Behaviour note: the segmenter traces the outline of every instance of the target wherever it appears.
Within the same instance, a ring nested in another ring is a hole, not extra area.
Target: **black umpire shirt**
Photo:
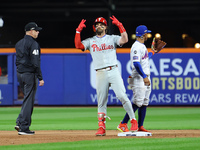
[[[40,66],[40,47],[39,45],[32,36],[26,35],[25,34],[24,38],[17,42],[15,46],[16,52],[16,60],[17,72],[20,73],[30,72],[31,73],[35,73],[37,77],[39,80],[43,80],[41,71]]]

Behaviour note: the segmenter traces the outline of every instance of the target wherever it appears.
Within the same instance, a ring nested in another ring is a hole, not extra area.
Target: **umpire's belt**
[[[112,66],[109,66],[104,68],[98,69],[95,70],[97,71],[101,71],[99,70],[104,71],[102,70],[107,71],[114,69],[114,68],[118,66],[116,65]]]

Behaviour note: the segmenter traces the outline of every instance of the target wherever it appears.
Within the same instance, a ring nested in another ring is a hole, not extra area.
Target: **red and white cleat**
[[[136,119],[132,119],[131,122],[131,126],[130,131],[137,131],[138,129],[138,124]]]
[[[140,126],[138,129],[138,131],[149,132],[151,132],[147,130],[142,126]]]
[[[122,123],[124,124],[120,123],[117,127],[118,130],[122,132],[129,132],[129,130],[127,124],[128,123]]]
[[[98,132],[97,130],[96,136],[105,136],[106,134],[106,132],[104,128],[100,127],[99,126]]]

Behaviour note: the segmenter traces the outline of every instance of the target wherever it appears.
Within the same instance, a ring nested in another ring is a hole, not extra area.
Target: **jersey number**
[[[35,49],[35,51],[34,49],[32,54],[37,55],[39,55],[39,50]]]

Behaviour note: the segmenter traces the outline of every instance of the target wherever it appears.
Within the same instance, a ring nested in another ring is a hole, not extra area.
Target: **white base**
[[[136,131],[138,132],[126,132],[118,133],[118,136],[152,136],[152,133],[148,132]]]

